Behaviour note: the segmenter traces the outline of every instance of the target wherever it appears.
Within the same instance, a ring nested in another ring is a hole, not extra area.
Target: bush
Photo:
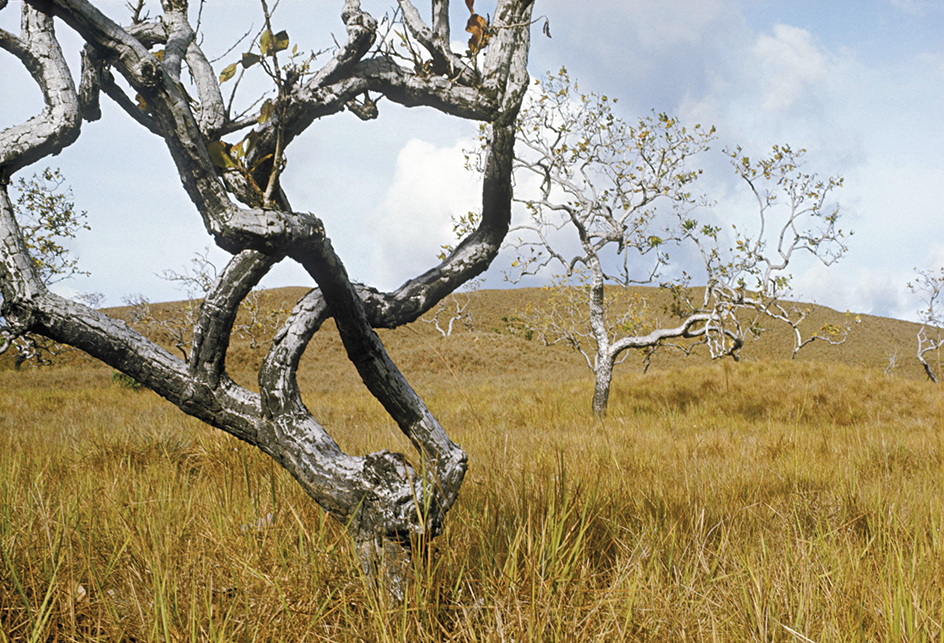
[[[142,384],[132,377],[126,374],[116,371],[112,372],[112,381],[121,387],[134,391],[141,389]]]

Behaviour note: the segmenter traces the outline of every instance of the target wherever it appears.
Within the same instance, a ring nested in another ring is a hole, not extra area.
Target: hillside
[[[409,377],[437,376],[444,370],[459,370],[466,376],[487,378],[493,371],[529,373],[541,378],[570,379],[589,375],[583,356],[563,346],[545,346],[536,338],[526,339],[513,318],[530,305],[540,306],[548,292],[540,287],[501,290],[484,290],[471,294],[472,300],[468,309],[473,321],[471,330],[457,323],[451,337],[443,337],[431,324],[420,321],[395,330],[380,330],[379,334],[400,367]],[[886,370],[890,374],[911,379],[926,379],[915,355],[918,324],[870,315],[851,316],[822,306],[813,306],[813,311],[803,326],[807,334],[827,323],[852,326],[845,344],[834,346],[818,341],[801,350],[795,359]],[[357,376],[348,365],[333,325],[329,323],[315,337],[303,361],[303,369],[323,370],[329,366],[341,386]],[[758,340],[749,340],[741,352],[742,362],[789,360],[793,341],[789,327],[772,321]],[[246,338],[237,336],[233,342],[228,360],[230,371],[248,386],[264,348],[251,349]],[[670,349],[661,351],[652,360],[650,371],[683,368],[711,361],[702,347],[689,357]],[[306,291],[301,288],[281,288],[265,291],[260,298],[260,309],[288,309]],[[182,315],[182,301],[150,305],[151,316],[158,322]],[[649,311],[663,317],[668,298],[656,288],[636,290],[649,300]],[[641,355],[631,353],[623,364],[617,366],[616,374],[641,371]],[[149,334],[173,351],[172,335],[159,325],[152,325]],[[105,310],[113,316],[129,320],[129,309],[125,307]],[[12,368],[12,355],[0,356],[0,370]],[[67,353],[56,361],[70,365],[80,357]]]
[[[445,339],[425,322],[379,333],[394,358],[453,439],[469,454],[470,469],[443,532],[416,562],[416,582],[403,606],[384,606],[364,583],[344,526],[326,517],[289,475],[261,452],[180,412],[157,395],[116,381],[111,369],[72,350],[49,367],[14,370],[6,357],[0,375],[0,641],[416,641],[423,642],[586,641],[939,641],[942,633],[944,558],[944,399],[941,388],[928,384],[912,359],[915,325],[864,315],[844,346],[811,346],[796,362],[786,361],[790,339],[773,331],[747,347],[740,364],[666,354],[643,375],[634,357],[619,367],[605,421],[590,413],[591,379],[581,356],[561,347],[545,347],[514,329],[513,315],[547,294],[541,289],[478,292],[471,306],[475,324]],[[414,453],[393,422],[359,382],[330,323],[311,342],[297,378],[307,406],[347,453],[362,454],[385,448]],[[230,373],[248,387],[264,349],[241,337],[227,356]],[[143,330],[173,349],[173,328],[161,323],[180,315],[182,303],[152,305]],[[265,292],[261,308],[277,309],[304,291],[289,289]],[[840,320],[841,313],[817,308],[813,324]],[[903,364],[889,377],[882,372],[896,348]]]

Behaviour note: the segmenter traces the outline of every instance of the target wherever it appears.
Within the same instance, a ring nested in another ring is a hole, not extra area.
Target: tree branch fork
[[[231,119],[215,75],[187,19],[187,2],[165,0],[161,18],[122,27],[84,0],[26,0],[20,36],[0,31],[0,45],[30,71],[47,104],[43,114],[0,133],[0,313],[18,333],[34,332],[81,349],[139,381],[190,414],[260,448],[285,468],[320,506],[350,526],[362,549],[389,552],[391,542],[405,551],[440,532],[446,512],[455,503],[467,466],[466,454],[448,436],[388,356],[373,328],[395,327],[417,319],[455,289],[482,272],[496,255],[510,224],[514,122],[526,88],[531,0],[499,0],[495,20],[514,27],[498,30],[490,42],[481,72],[459,71],[460,62],[442,48],[449,2],[435,0],[435,32],[424,25],[408,0],[400,0],[407,28],[445,62],[449,76],[425,76],[398,65],[378,49],[371,54],[378,23],[353,0],[345,0],[342,12],[349,38],[319,71],[293,86],[281,86],[273,119]],[[163,138],[187,192],[216,243],[234,256],[206,296],[197,321],[188,361],[181,360],[119,320],[50,292],[39,278],[25,246],[8,193],[8,179],[14,173],[71,145],[80,135],[81,121],[99,119],[98,94],[103,90],[142,125]],[[441,262],[389,294],[352,283],[319,218],[292,210],[282,190],[266,190],[263,200],[238,186],[276,184],[281,154],[299,134],[325,115],[338,113],[367,90],[408,106],[424,105],[464,118],[490,123],[483,177],[481,224]],[[404,456],[384,451],[360,457],[345,454],[305,407],[295,379],[299,361],[311,338],[329,316],[335,320],[347,353],[364,382],[419,451],[419,463],[412,466]],[[225,357],[239,305],[275,263],[287,258],[302,264],[316,285],[296,306],[274,338],[258,375],[260,395],[240,387],[226,375]],[[252,124],[256,144],[246,161],[249,175],[215,162],[210,150],[222,134]],[[53,28],[53,16],[61,19],[85,40],[80,88],[76,89]],[[110,70],[122,76],[140,97],[137,105],[116,86]],[[180,79],[183,64],[189,69],[196,98],[191,98]],[[165,45],[160,60],[151,50],[157,44]]]

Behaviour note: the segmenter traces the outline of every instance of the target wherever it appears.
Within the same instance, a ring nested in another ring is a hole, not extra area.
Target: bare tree
[[[527,64],[532,0],[498,0],[490,24],[469,7],[470,51],[460,55],[450,48],[449,0],[433,0],[429,25],[409,0],[398,0],[396,23],[387,34],[357,0],[345,0],[340,12],[348,34],[320,67],[288,50],[288,33],[276,32],[268,5],[263,0],[264,27],[236,64],[214,72],[191,23],[187,0],[161,0],[161,15],[149,19],[138,1],[129,24],[123,26],[85,0],[25,0],[19,35],[0,30],[0,46],[31,74],[45,100],[45,109],[33,118],[0,132],[0,291],[10,334],[33,333],[77,347],[152,389],[188,413],[261,449],[287,470],[320,506],[350,528],[366,573],[400,594],[412,550],[441,531],[445,515],[456,499],[468,463],[465,453],[451,440],[390,359],[373,329],[394,327],[413,321],[490,264],[507,232],[510,219],[515,120],[528,83]],[[183,186],[217,245],[233,255],[200,306],[186,362],[120,321],[49,291],[37,272],[7,193],[10,176],[75,142],[84,120],[98,120],[101,92],[166,144]],[[352,283],[319,218],[293,209],[278,179],[289,147],[309,126],[346,110],[363,119],[377,118],[380,98],[411,107],[420,105],[488,125],[481,222],[443,261],[389,293]],[[304,406],[295,378],[301,356],[316,330],[333,316],[347,352],[364,381],[419,452],[420,462],[412,466],[403,455],[384,451],[358,458],[344,453]],[[274,264],[287,258],[301,264],[318,286],[301,299],[275,336],[258,374],[259,394],[238,386],[226,374],[225,357],[239,304]],[[234,114],[232,98],[224,100],[220,85],[236,75],[237,67],[264,71],[274,83],[276,93],[244,114]],[[59,18],[83,40],[81,80],[77,88],[53,28],[53,18]]]
[[[690,166],[693,157],[707,153],[715,128],[686,128],[674,117],[655,113],[630,126],[613,113],[613,98],[583,93],[564,70],[538,83],[520,115],[515,169],[517,189],[514,200],[523,206],[524,219],[508,236],[516,258],[506,278],[514,281],[552,269],[558,270],[558,292],[546,307],[525,311],[524,317],[547,343],[564,342],[583,353],[596,379],[592,408],[598,414],[605,414],[614,364],[630,349],[642,350],[646,364],[655,350],[674,340],[693,340],[705,344],[713,357],[737,356],[746,336],[762,332],[765,320],[784,322],[794,331],[794,353],[815,339],[841,343],[847,330],[829,325],[805,338],[800,327],[812,310],[782,302],[791,285],[787,267],[799,252],[809,252],[829,266],[845,253],[838,208],[827,208],[826,199],[843,181],[835,176],[825,179],[800,171],[804,151],[776,145],[767,159],[751,160],[739,148],[725,153],[756,202],[756,228],[751,234],[739,225],[729,239],[726,226],[712,222],[710,201],[692,194],[701,171]],[[668,318],[657,318],[645,298],[625,291],[641,285],[659,286],[673,296]],[[691,288],[693,265],[704,287]]]
[[[934,370],[927,360],[927,354],[937,351],[944,346],[944,337],[941,330],[944,325],[944,314],[941,310],[941,298],[944,293],[944,267],[936,272],[932,270],[915,270],[917,277],[915,281],[908,284],[909,290],[921,297],[923,308],[918,311],[921,325],[917,333],[917,357],[929,379],[935,383],[939,383]]]
[[[438,303],[429,316],[423,317],[422,321],[431,325],[444,337],[450,337],[455,329],[457,321],[469,331],[473,330],[475,325],[473,313],[470,309],[475,293],[480,287],[482,282],[479,278],[470,282],[462,289],[453,293]]]

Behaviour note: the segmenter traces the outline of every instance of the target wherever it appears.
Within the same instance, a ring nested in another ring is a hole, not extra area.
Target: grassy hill
[[[591,378],[582,357],[562,347],[546,347],[516,331],[509,317],[546,294],[541,289],[478,292],[472,305],[475,327],[444,338],[425,322],[379,333],[395,360],[452,436],[470,455],[470,471],[445,531],[417,563],[417,580],[403,606],[383,606],[362,581],[344,529],[323,514],[285,473],[256,450],[199,423],[148,391],[134,391],[113,380],[112,370],[73,351],[50,368],[13,370],[8,357],[0,368],[0,641],[32,641],[941,641],[944,618],[944,393],[926,380],[913,357],[916,325],[864,315],[842,347],[813,345],[789,362],[789,338],[774,331],[746,347],[740,364],[667,353],[643,375],[634,357],[619,367],[606,420],[590,414]],[[309,346],[298,375],[304,399],[316,417],[352,454],[387,448],[412,453],[397,429],[361,385],[330,324]],[[239,338],[227,359],[236,380],[251,387],[262,351]],[[265,292],[265,307],[288,305],[303,291],[286,289]],[[180,302],[152,306],[156,322],[179,314]],[[817,308],[811,326],[843,317],[838,312]],[[167,328],[151,324],[150,335],[172,345]],[[897,351],[900,366],[887,376],[888,355]]]
[[[487,377],[494,369],[530,372],[542,377],[581,377],[589,373],[582,356],[563,346],[544,346],[536,338],[529,341],[517,330],[513,318],[530,304],[539,305],[546,300],[547,291],[539,288],[502,289],[473,292],[469,310],[473,318],[472,331],[457,323],[452,336],[445,339],[431,324],[420,321],[392,331],[379,330],[380,336],[405,374],[439,373],[442,368],[459,368],[466,374]],[[810,333],[826,323],[852,326],[852,331],[844,344],[836,347],[817,341],[798,352],[796,361],[826,362],[864,368],[878,368],[900,377],[922,380],[926,377],[915,356],[918,324],[870,315],[857,315],[857,324],[850,315],[812,304],[813,311],[804,325],[804,333]],[[742,362],[790,360],[793,340],[786,325],[771,322],[758,340],[748,340],[741,354]],[[348,365],[333,325],[329,322],[315,338],[305,356],[305,364],[312,362],[323,368],[329,364],[346,378],[357,375]],[[265,348],[250,349],[246,339],[236,336],[228,360],[230,370],[238,377],[247,375],[251,378]],[[655,371],[701,365],[710,361],[706,349],[687,357],[677,351],[664,350],[653,358],[650,368]],[[266,290],[259,301],[262,309],[282,308],[288,310],[305,291],[302,287]],[[157,322],[182,316],[183,302],[152,304],[149,311]],[[662,308],[669,303],[668,298],[655,288],[639,288],[654,314],[663,317]],[[173,351],[172,335],[156,325],[148,334]],[[616,373],[637,372],[641,367],[641,356],[631,354]],[[128,308],[116,308],[105,311],[116,317],[128,319]],[[0,370],[13,368],[12,355],[0,356]],[[75,364],[75,354],[56,360],[62,364]]]

